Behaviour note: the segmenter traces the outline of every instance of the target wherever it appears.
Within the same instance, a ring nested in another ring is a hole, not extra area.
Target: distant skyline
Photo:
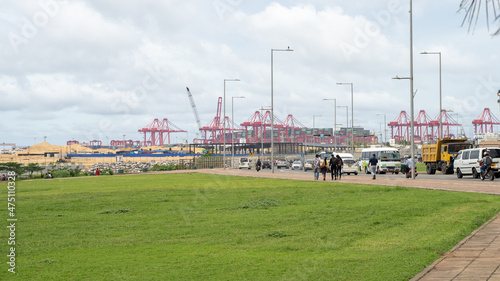
[[[226,84],[226,115],[231,117],[231,96],[246,96],[235,101],[235,122],[242,123],[261,107],[270,105],[270,49],[291,47],[295,51],[274,53],[274,92],[275,114],[281,119],[291,114],[306,126],[312,127],[313,115],[323,115],[315,118],[316,127],[333,127],[333,102],[322,100],[336,98],[339,106],[348,106],[350,120],[350,91],[348,87],[336,86],[337,82],[354,82],[354,124],[378,132],[384,128],[382,113],[389,123],[403,110],[409,112],[409,82],[390,79],[397,76],[409,76],[409,1],[390,0],[368,1],[313,0],[263,1],[194,0],[181,2],[152,0],[123,2],[118,5],[112,0],[92,1],[43,0],[39,2],[25,1],[7,1],[0,9],[0,57],[3,61],[0,65],[0,142],[30,145],[46,136],[49,143],[61,145],[72,139],[84,142],[96,139],[103,141],[127,139],[142,140],[139,130],[155,119],[166,118],[189,133],[172,135],[171,140],[194,139],[198,131],[185,86],[190,88],[203,125],[208,124],[215,116],[218,97],[223,95],[223,80],[238,78],[240,82]],[[454,112],[470,138],[472,120],[478,117],[484,108],[490,108],[493,114],[500,117],[497,93],[500,88],[499,55],[500,36],[492,37],[484,19],[480,19],[473,33],[468,33],[468,26],[461,27],[464,13],[459,11],[459,2],[450,0],[436,1],[413,1],[415,84],[415,114],[424,109],[432,119],[439,113],[439,64],[437,56],[420,55],[424,52],[442,52],[443,108]],[[336,121],[345,126],[345,109],[338,108]]]

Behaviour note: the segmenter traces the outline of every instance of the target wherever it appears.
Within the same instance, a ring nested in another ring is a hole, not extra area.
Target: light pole
[[[392,79],[399,79],[397,80],[406,79],[410,80],[410,101],[411,117],[410,115],[411,121],[411,158],[412,164],[416,162],[415,160],[414,141],[414,93],[413,62],[413,28],[412,21],[413,23],[412,16],[412,0],[410,0],[410,57],[410,77],[399,77],[397,76]],[[415,165],[411,165],[411,173],[412,179],[415,179]]]
[[[289,47],[286,49],[271,49],[271,157],[272,169],[272,173],[274,173],[274,113],[273,92],[273,55],[274,51],[294,51]]]
[[[351,89],[351,121],[352,119],[351,128],[351,152],[354,153],[354,128],[353,107],[353,83],[337,83],[337,85],[350,85]],[[347,125],[348,127],[348,124]]]
[[[225,104],[226,98],[226,81],[241,81],[238,79],[224,79],[224,89],[223,108],[223,161],[224,171],[226,168],[226,137],[225,133],[226,125],[226,102]]]
[[[422,52],[421,54],[435,55],[435,54],[439,55],[439,88],[440,86],[439,93],[439,102],[440,106],[439,111],[440,109],[439,118],[439,138],[442,139],[443,132],[442,131],[442,76],[441,65],[442,67],[441,60],[441,52]]]
[[[346,110],[346,135],[347,137],[348,125],[349,127],[348,118],[348,106],[337,106],[337,108],[345,108]]]
[[[239,96],[241,97],[232,97],[232,119],[231,119],[233,123],[233,129],[231,133],[231,140],[232,154],[231,163],[231,167],[234,168],[234,139],[233,135],[234,131],[234,99],[236,98],[240,98],[241,99],[246,97],[242,96]]]
[[[337,117],[336,110],[337,106],[336,105],[336,100],[335,98],[333,99],[322,99],[325,101],[333,100],[334,102],[334,118],[333,135],[332,133],[334,140],[334,147],[336,147],[336,134],[335,136],[336,128],[336,115]]]
[[[47,136],[44,136],[44,142],[46,142],[46,140]]]
[[[260,111],[261,111],[260,115],[261,125],[260,124],[261,128],[261,159],[263,159],[263,140],[265,133],[265,120],[262,119],[263,115],[262,111],[265,110],[269,110],[272,108],[268,107],[261,106]],[[271,161],[271,165],[273,165],[272,159]]]
[[[386,134],[387,131],[386,126],[387,125],[386,120],[386,114],[377,114],[377,116],[382,115],[384,116],[384,146],[387,141]]]

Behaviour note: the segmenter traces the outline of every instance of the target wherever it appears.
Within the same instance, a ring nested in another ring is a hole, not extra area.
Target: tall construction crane
[[[196,122],[201,135],[200,137],[201,139],[205,139],[204,133],[201,129],[202,127],[198,113],[194,100],[189,88],[187,86],[186,88],[193,112],[195,116]]]

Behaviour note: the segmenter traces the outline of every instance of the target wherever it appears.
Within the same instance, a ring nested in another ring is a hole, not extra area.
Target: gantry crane
[[[191,105],[193,112],[195,116],[196,122],[201,135],[200,138],[201,139],[205,139],[204,131],[200,130],[202,129],[202,127],[198,113],[194,100],[189,88],[187,86],[186,88]]]

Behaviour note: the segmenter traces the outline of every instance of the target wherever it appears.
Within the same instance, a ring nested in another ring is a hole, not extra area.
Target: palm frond
[[[487,26],[490,31],[490,19],[492,18],[491,22],[499,25],[498,29],[492,34],[495,36],[500,34],[500,0],[462,0],[460,6],[460,10],[465,10],[465,14],[462,26],[467,22],[468,26],[468,32],[475,29],[476,26],[479,19],[482,6],[484,6]]]

